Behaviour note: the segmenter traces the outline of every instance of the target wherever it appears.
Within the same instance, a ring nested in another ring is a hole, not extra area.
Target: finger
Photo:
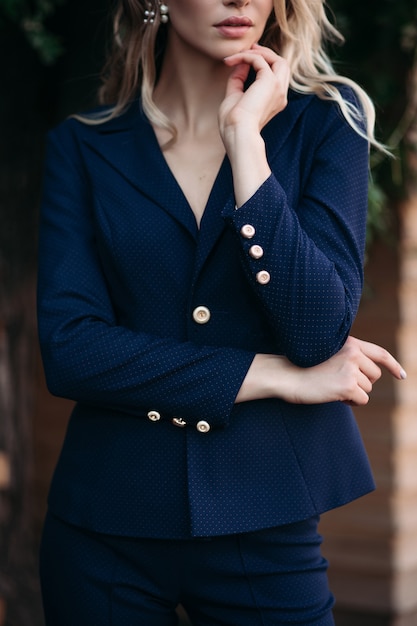
[[[256,53],[262,56],[271,68],[275,73],[279,72],[281,75],[285,75],[289,81],[290,75],[290,68],[288,63],[286,59],[277,54],[272,50],[268,48],[255,44],[251,49]]]
[[[256,74],[255,80],[248,88],[247,93],[252,93],[254,89],[257,90],[260,83],[268,91],[261,100],[257,99],[257,102],[269,102],[271,106],[269,107],[268,114],[262,122],[263,127],[271,118],[271,117],[285,108],[288,101],[288,89],[289,77],[285,66],[283,72],[276,66],[271,67],[262,54],[258,54],[252,50],[238,53],[224,59],[225,63],[232,67],[241,64],[245,64],[251,67]],[[241,83],[235,81],[230,84],[228,95],[235,90],[240,89],[242,92]],[[284,61],[275,55],[277,62]]]
[[[224,62],[229,66],[235,66],[241,63],[245,63],[253,67],[256,72],[260,71],[264,69],[271,69],[271,67],[266,60],[263,55],[259,54],[252,50],[247,50],[224,58]]]
[[[398,379],[405,379],[407,375],[401,365],[387,350],[376,344],[355,338],[355,337],[350,336],[345,345],[350,346],[358,347],[360,351],[375,363],[377,363]]]
[[[378,345],[373,343],[359,340],[360,344],[360,349],[365,355],[375,363],[377,363],[398,379],[402,379],[406,378],[406,374],[400,363],[385,349]]]
[[[364,406],[368,404],[370,399],[368,395],[364,392],[363,391],[361,395],[357,394],[355,398],[350,400],[346,400],[342,403],[353,407],[358,406]]]
[[[358,377],[357,386],[361,389],[368,395],[372,392],[373,384],[369,377],[361,372],[359,372]]]
[[[349,398],[343,400],[344,403],[353,406],[362,406],[368,404],[370,398],[367,392],[362,388],[358,385],[351,393]]]
[[[363,406],[369,403],[369,397],[368,395],[364,393],[362,397],[357,400],[347,400],[343,401],[343,404],[353,407],[358,406]]]
[[[267,62],[271,66],[277,63],[283,67],[289,67],[288,63],[285,58],[279,55],[275,52],[269,48],[262,46],[258,44],[254,44],[251,49],[254,52],[262,56]]]
[[[276,75],[280,75],[281,79],[289,83],[290,71],[289,66],[286,60],[275,53],[270,49],[259,46],[258,48],[240,52],[224,58],[225,63],[230,66],[236,65],[243,62],[251,65],[257,73],[263,69],[269,69]]]
[[[226,89],[226,97],[237,91],[242,92],[247,78],[249,73],[250,67],[247,63],[240,63],[234,67],[232,72],[229,78]]]
[[[360,365],[361,374],[362,372],[370,381],[373,384],[382,377],[382,371],[380,367],[373,361],[367,357],[365,357]]]

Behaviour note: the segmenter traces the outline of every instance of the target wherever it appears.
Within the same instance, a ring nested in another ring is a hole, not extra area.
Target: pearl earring
[[[159,4],[160,18],[162,23],[167,23],[169,18],[168,16],[169,10],[168,6],[166,4],[162,3]]]
[[[154,23],[155,13],[156,12],[152,9],[152,5],[148,2],[148,7],[144,12],[143,24],[150,24]]]
[[[148,7],[144,12],[143,24],[153,24],[155,20],[156,14],[155,10],[153,8],[151,3],[148,3],[147,6]],[[167,5],[162,2],[160,2],[158,6],[160,17],[161,23],[167,23],[169,18],[168,15],[169,9]]]

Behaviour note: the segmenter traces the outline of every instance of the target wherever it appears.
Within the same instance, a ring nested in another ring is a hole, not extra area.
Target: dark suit
[[[192,212],[164,160],[154,134],[136,103],[120,118],[94,127],[69,119],[50,134],[41,221],[39,287],[39,332],[47,380],[52,393],[77,400],[52,485],[49,504],[52,511],[69,522],[105,533],[146,537],[175,538],[229,534],[275,526],[309,517],[345,503],[374,488],[364,449],[350,408],[340,403],[310,406],[292,405],[273,399],[234,405],[234,400],[256,351],[284,354],[299,365],[309,366],[331,357],[346,341],[360,301],[367,201],[368,145],[346,124],[336,105],[308,96],[291,95],[288,107],[268,124],[263,133],[273,174],[245,205],[236,211],[229,162],[225,159],[211,193],[199,231]]]

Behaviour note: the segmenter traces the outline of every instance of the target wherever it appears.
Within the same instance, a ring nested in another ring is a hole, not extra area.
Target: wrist
[[[266,158],[265,143],[258,129],[249,125],[240,124],[238,125],[228,126],[224,131],[222,137],[230,162],[238,164],[249,159],[256,161],[260,157]]]
[[[268,179],[271,174],[271,170],[267,160],[264,140],[259,133],[255,133],[248,129],[235,128],[229,134],[227,141],[225,143],[226,150],[231,164],[233,179],[236,206],[240,207],[249,200],[264,182]]]
[[[261,399],[272,398],[278,398],[290,402],[297,402],[296,395],[296,391],[300,382],[300,368],[292,364],[286,357],[277,355],[265,354],[257,354],[254,359],[249,369],[236,398],[236,402],[242,402]]]

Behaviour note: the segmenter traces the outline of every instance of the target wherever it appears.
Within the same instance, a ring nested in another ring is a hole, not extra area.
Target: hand
[[[373,384],[382,376],[381,366],[399,380],[406,378],[406,374],[396,359],[385,349],[377,345],[350,336],[340,351],[326,361],[310,368],[303,368],[296,366],[281,356],[262,354],[256,356],[236,399],[237,402],[266,398],[280,398],[293,404],[316,404],[339,401],[352,405],[364,405],[368,403]]]
[[[294,377],[299,380],[292,389],[292,397],[291,402],[296,403],[308,404],[339,401],[352,405],[364,405],[368,403],[373,384],[382,376],[381,366],[398,379],[402,379],[407,376],[401,366],[387,350],[375,344],[357,339],[350,336],[341,350],[328,360],[314,367],[302,369],[298,367]]]
[[[242,206],[270,176],[271,171],[267,160],[264,141],[260,133],[265,124],[275,115],[284,109],[287,103],[287,96],[290,74],[288,63],[270,49],[254,44],[250,49],[226,58],[224,62],[233,68],[227,84],[225,97],[219,109],[219,129],[232,169],[236,207]],[[251,67],[256,73],[255,79],[245,92],[244,85]]]
[[[224,62],[229,66],[234,68],[231,74],[227,85],[225,98],[219,110],[219,119],[220,133],[226,143],[229,130],[238,126],[254,129],[258,132],[278,113],[286,107],[290,75],[289,64],[269,48],[254,44],[250,49],[225,58]],[[245,92],[244,85],[251,67],[257,73],[254,81]]]

